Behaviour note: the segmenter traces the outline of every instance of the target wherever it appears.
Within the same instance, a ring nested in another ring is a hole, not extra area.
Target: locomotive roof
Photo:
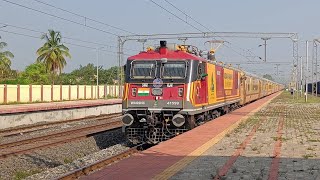
[[[149,51],[143,51],[136,55],[135,55],[128,57],[128,60],[159,60],[163,58],[167,58],[169,60],[175,60],[184,59],[197,60],[210,62],[220,66],[238,71],[242,71],[244,74],[260,79],[278,84],[278,83],[269,80],[251,73],[232,67],[227,67],[227,66],[216,63],[201,57],[184,51],[178,50],[171,50],[167,49],[166,52],[167,53],[160,53],[160,51],[151,50]]]
[[[205,59],[190,53],[178,50],[171,50],[167,49],[166,53],[161,53],[158,51],[150,50],[152,51],[144,51],[139,53],[139,54],[128,57],[128,60],[150,60],[157,59],[166,58],[169,60],[185,59],[196,60],[205,60]]]

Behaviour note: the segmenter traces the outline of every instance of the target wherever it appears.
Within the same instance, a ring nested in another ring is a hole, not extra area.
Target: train
[[[313,94],[313,93],[318,95],[316,96],[319,96],[320,92],[320,81],[317,82],[312,83],[308,83],[307,85],[307,89],[308,93]]]
[[[197,50],[196,46],[188,45],[167,45],[167,41],[160,41],[160,45],[156,48],[150,48],[128,58],[124,67],[125,77],[122,108],[123,117],[122,115],[123,131],[129,140],[134,144],[143,143],[156,144],[183,133],[220,116],[256,100],[281,90],[285,87],[278,83],[265,79],[228,65],[216,61],[213,49],[207,52]]]

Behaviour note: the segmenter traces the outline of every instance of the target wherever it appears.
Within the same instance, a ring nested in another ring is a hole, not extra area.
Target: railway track
[[[63,131],[57,132],[53,132],[48,134],[30,138],[22,140],[0,144],[0,159],[20,154],[24,154],[38,149],[41,149],[56,145],[65,143],[81,139],[86,138],[95,134],[103,132],[108,130],[115,129],[121,127],[122,123],[119,119],[113,119],[109,117],[109,119],[101,120],[96,123],[74,128],[66,129]]]
[[[144,144],[143,144],[136,146],[129,149],[116,155],[109,157],[88,165],[84,167],[82,167],[71,172],[67,173],[63,175],[56,179],[63,180],[67,180],[76,179],[82,176],[88,175],[89,173],[107,166],[117,161],[119,161],[134,154],[139,152],[142,148]]]
[[[98,116],[87,117],[83,118],[66,120],[62,121],[52,122],[48,122],[44,124],[35,124],[22,127],[12,128],[8,129],[0,130],[0,136],[5,137],[7,137],[17,135],[25,134],[41,130],[45,130],[58,125],[72,123],[82,122],[94,120],[103,120],[107,118],[112,118],[117,117],[121,115],[121,113],[113,113],[115,114],[111,114]]]

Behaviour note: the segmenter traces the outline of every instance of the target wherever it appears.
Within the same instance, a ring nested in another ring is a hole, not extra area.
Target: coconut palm
[[[49,33],[42,36],[41,39],[45,39],[46,41],[43,46],[38,49],[37,52],[38,56],[37,61],[39,62],[43,62],[46,66],[47,71],[49,71],[52,75],[52,81],[54,78],[55,74],[59,73],[59,75],[67,63],[65,58],[71,58],[71,56],[69,52],[69,49],[64,45],[63,45],[61,41],[62,38],[61,33],[53,30],[49,30]]]
[[[2,49],[4,49],[7,45],[8,44],[4,42],[0,42],[0,69],[1,77],[2,77],[6,76],[4,75],[11,71],[10,66],[11,68],[11,59],[15,57],[14,56],[10,51],[2,51]]]

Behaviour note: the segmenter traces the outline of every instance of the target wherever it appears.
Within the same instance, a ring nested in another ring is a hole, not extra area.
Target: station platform
[[[38,123],[52,122],[57,121],[61,121],[73,119],[79,119],[93,116],[97,116],[110,114],[121,113],[122,109],[122,99],[100,99],[98,100],[86,100],[68,101],[60,102],[40,103],[24,104],[4,105],[0,105],[0,129],[4,129],[11,128],[19,126],[30,125]]]
[[[174,138],[159,144],[146,150],[96,172],[81,178],[82,179],[165,179],[214,179],[216,173],[212,166],[213,162],[207,161],[201,162],[203,168],[204,165],[212,171],[212,176],[206,174],[204,178],[203,169],[197,168],[201,166],[197,165],[189,167],[192,170],[186,170],[186,168],[200,158],[209,150],[229,133],[240,125],[239,124],[244,122],[256,112],[265,106],[273,99],[281,93],[276,93],[269,96],[251,103],[228,114],[220,117]],[[232,150],[236,150],[233,147]],[[188,171],[183,173],[183,171]]]
[[[53,110],[68,109],[76,108],[91,107],[104,105],[121,104],[123,100],[119,99],[99,99],[97,100],[82,100],[70,101],[56,102],[42,103],[22,104],[4,105],[0,105],[0,115],[5,114],[11,114],[28,112],[43,111]]]

